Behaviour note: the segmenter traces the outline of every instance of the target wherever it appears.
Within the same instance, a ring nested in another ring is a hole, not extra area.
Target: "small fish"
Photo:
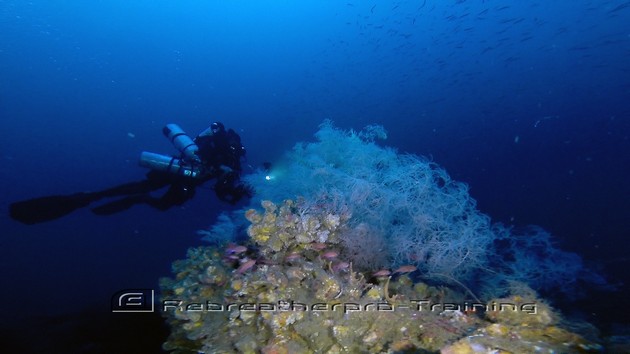
[[[248,221],[253,222],[258,218],[258,212],[254,209],[250,209],[246,211],[245,216]]]
[[[373,274],[376,277],[385,277],[390,275],[391,273],[391,271],[387,269],[383,269],[378,271]]]
[[[612,9],[613,10],[608,11],[608,14],[610,14],[621,10],[630,6],[630,1],[623,3]]]
[[[242,263],[236,271],[237,274],[242,274],[250,269],[256,264],[256,260],[251,259],[243,263]]]
[[[241,245],[231,244],[226,248],[225,254],[240,254],[246,251],[247,251],[247,247]]]
[[[417,267],[412,265],[404,265],[395,270],[394,273],[409,273],[413,272],[417,270]]]
[[[328,246],[324,243],[314,242],[315,243],[311,243],[311,248],[315,250],[320,251],[326,248]]]
[[[332,266],[332,270],[335,272],[342,271],[340,270],[345,270],[349,269],[349,263],[345,262],[340,262],[338,263],[337,263]]]
[[[326,252],[321,255],[322,258],[328,260],[332,260],[337,258],[339,254],[337,253],[339,252],[333,251],[332,250]]]
[[[289,254],[285,257],[286,262],[287,261],[295,261],[301,258],[301,255],[297,252],[293,252]]]

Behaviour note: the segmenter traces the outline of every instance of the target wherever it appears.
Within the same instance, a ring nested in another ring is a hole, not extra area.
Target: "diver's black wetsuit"
[[[95,214],[104,215],[112,214],[127,209],[135,204],[147,204],[159,210],[166,210],[174,206],[178,206],[183,204],[194,196],[196,187],[211,178],[197,179],[194,180],[189,177],[173,175],[166,172],[158,171],[151,171],[146,174],[146,179],[141,181],[129,183],[94,193],[87,193],[87,196],[91,196],[97,199],[125,195],[126,197],[91,209]],[[168,190],[160,197],[154,197],[149,193],[163,188],[169,186]]]
[[[95,214],[108,215],[125,210],[136,204],[146,204],[163,211],[175,206],[181,205],[194,196],[196,188],[211,179],[217,179],[214,188],[216,194],[219,199],[234,204],[245,196],[251,196],[252,192],[249,186],[243,184],[240,180],[241,169],[240,160],[244,155],[245,151],[240,142],[240,137],[231,129],[226,131],[219,122],[221,128],[209,135],[201,135],[195,138],[195,144],[200,148],[197,152],[200,162],[194,162],[200,165],[201,175],[194,178],[161,171],[149,171],[144,180],[124,184],[100,191],[87,193],[78,193],[70,195],[43,197],[10,204],[10,214],[12,218],[26,224],[34,224],[59,218],[79,208],[85,207],[94,202],[106,198],[124,196],[121,198],[91,209]],[[160,197],[153,197],[150,193],[169,186],[168,190]]]
[[[181,205],[194,196],[196,187],[211,179],[217,179],[214,189],[218,199],[234,204],[244,196],[251,196],[251,190],[240,181],[241,166],[240,161],[245,152],[238,134],[231,129],[227,131],[222,127],[210,135],[201,135],[195,138],[194,142],[199,148],[196,154],[201,161],[203,175],[194,178],[157,171],[149,171],[146,179],[142,181],[123,185],[99,192],[99,194],[108,197],[120,195],[129,195],[128,197],[91,209],[96,214],[110,214],[126,209],[135,204],[144,203],[161,210],[166,210],[171,207]],[[170,184],[170,186],[166,193],[158,198],[151,196],[149,192],[162,188]]]

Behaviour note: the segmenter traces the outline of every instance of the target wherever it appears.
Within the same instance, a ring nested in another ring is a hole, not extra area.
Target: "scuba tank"
[[[176,124],[167,124],[163,129],[164,134],[182,154],[182,157],[187,160],[198,162],[200,162],[200,160],[196,153],[199,149],[192,139]]]
[[[173,174],[194,178],[200,177],[202,175],[202,171],[199,165],[187,163],[181,159],[169,156],[145,151],[141,153],[139,165],[153,170],[167,172]]]
[[[181,158],[143,151],[140,156],[139,165],[153,170],[166,172],[177,175],[194,178],[202,177],[201,159],[195,154],[199,149],[192,139],[176,124],[167,124],[163,129],[164,135],[172,142],[174,146],[181,154]]]

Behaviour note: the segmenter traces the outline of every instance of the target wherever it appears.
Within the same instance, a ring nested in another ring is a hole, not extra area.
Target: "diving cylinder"
[[[201,177],[201,169],[197,166],[193,164],[187,164],[179,158],[144,151],[141,153],[139,165],[153,170],[167,172],[173,174],[194,178]]]
[[[167,124],[163,129],[164,134],[182,154],[182,157],[186,160],[199,162],[200,160],[196,153],[198,151],[198,147],[190,137],[176,124]]]

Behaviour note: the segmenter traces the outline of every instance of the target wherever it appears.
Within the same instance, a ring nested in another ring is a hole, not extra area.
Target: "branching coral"
[[[579,274],[581,264],[578,257],[559,252],[553,252],[553,257],[539,257],[529,249],[537,246],[514,241],[511,250],[513,263],[501,255],[505,249],[496,248],[498,239],[504,239],[506,229],[492,225],[490,218],[476,210],[476,202],[469,196],[467,185],[452,180],[448,174],[435,163],[411,154],[399,154],[395,150],[377,145],[374,140],[386,137],[383,127],[371,126],[360,132],[339,130],[327,120],[316,134],[317,142],[299,144],[278,164],[286,172],[269,183],[259,174],[250,175],[247,180],[256,190],[258,198],[278,201],[300,195],[313,208],[323,206],[333,211],[341,210],[353,216],[347,221],[354,233],[346,233],[340,240],[346,247],[346,256],[358,267],[366,270],[411,263],[417,266],[422,277],[436,281],[467,284],[487,284],[497,289],[500,285],[478,279],[482,277],[494,277],[504,282],[511,280],[531,281],[530,285],[546,287],[561,284],[562,279]],[[536,274],[537,262],[545,262],[545,272]]]

